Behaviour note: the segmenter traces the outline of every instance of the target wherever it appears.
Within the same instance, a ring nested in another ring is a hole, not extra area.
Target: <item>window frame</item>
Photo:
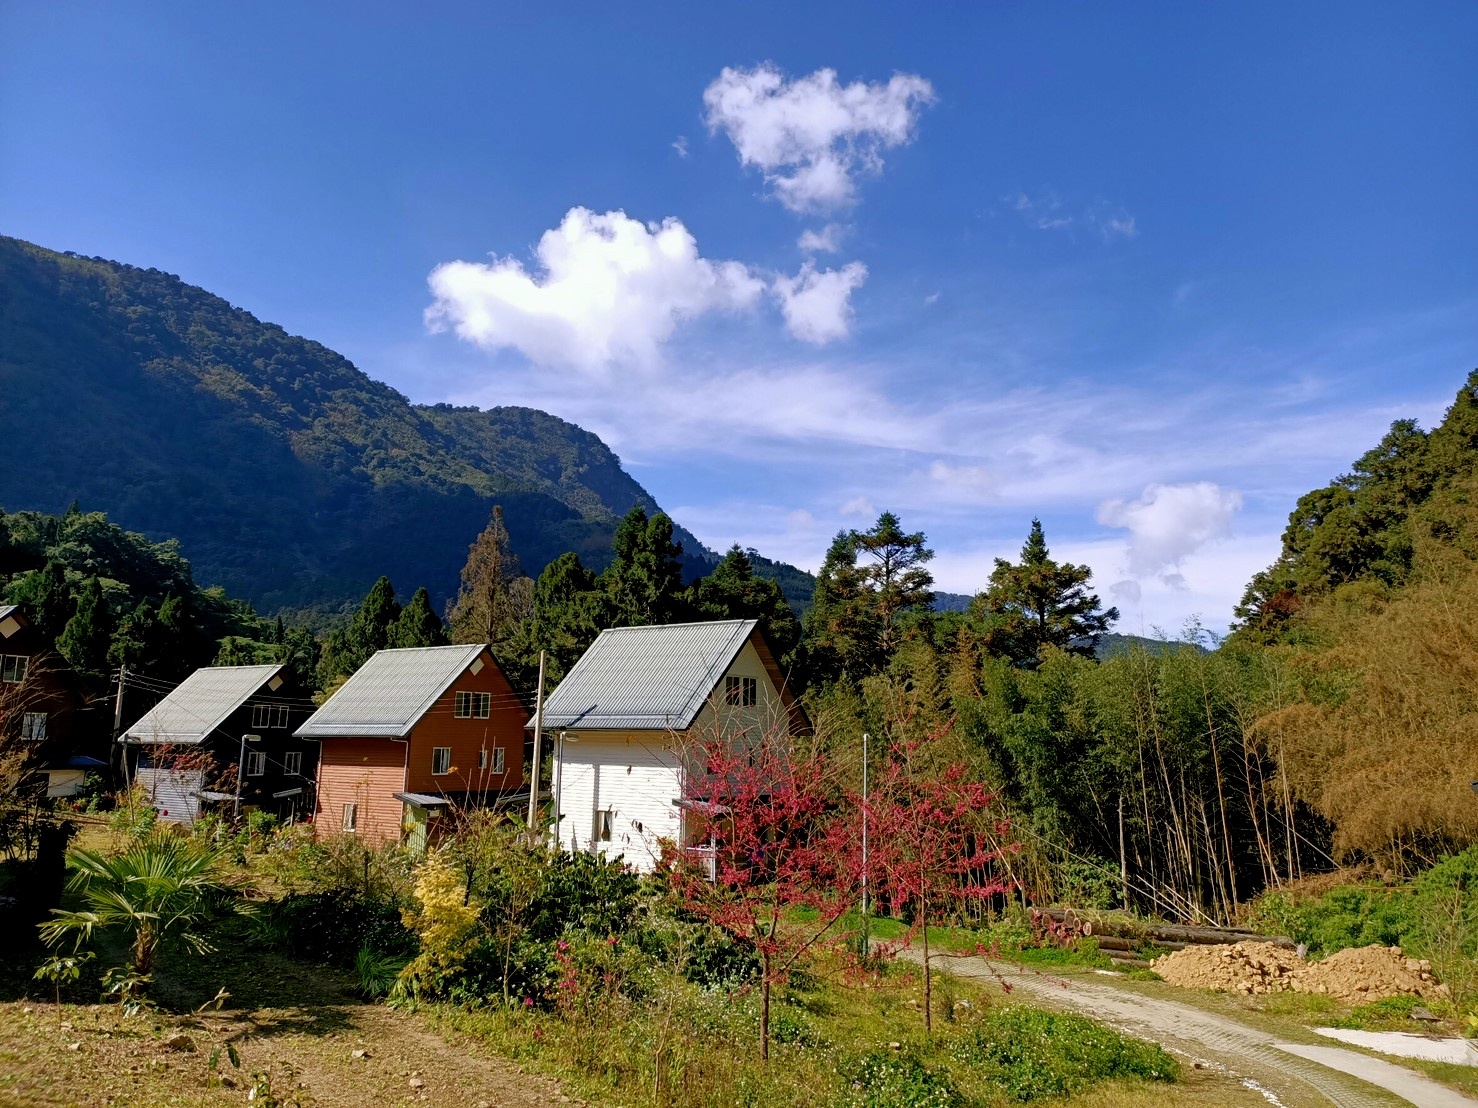
[[[291,750],[283,753],[284,772],[289,775],[302,777],[302,764],[303,750]]]
[[[473,690],[458,690],[454,697],[454,719],[490,719],[491,693]]]
[[[0,655],[0,683],[11,684],[23,684],[28,670],[29,655]]]
[[[725,676],[725,701],[728,706],[748,708],[758,706],[758,679],[753,677],[731,674]]]
[[[265,751],[247,749],[246,754],[246,764],[244,776],[249,777],[260,777],[266,775],[267,755]]]
[[[342,832],[349,834],[357,834],[357,802],[347,802],[342,805]]]
[[[595,810],[592,832],[592,842],[612,842],[614,831],[614,808],[602,808]]]
[[[289,724],[289,709],[284,705],[258,703],[252,705],[252,730],[285,729]]]
[[[23,740],[36,742],[45,741],[48,735],[48,714],[44,712],[25,712],[22,716],[22,727],[21,736]],[[39,727],[35,724],[39,719]]]
[[[452,770],[452,748],[448,746],[437,746],[432,748],[431,772],[433,776],[447,776]],[[439,758],[444,755],[443,769],[437,768]]]

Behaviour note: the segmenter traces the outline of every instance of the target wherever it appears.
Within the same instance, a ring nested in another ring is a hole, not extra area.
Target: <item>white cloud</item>
[[[936,459],[927,470],[929,478],[954,494],[970,500],[994,499],[999,492],[1000,482],[998,476],[985,466],[955,466]]]
[[[1207,481],[1179,485],[1153,484],[1135,501],[1109,500],[1102,503],[1096,512],[1099,523],[1129,530],[1128,567],[1131,574],[1140,578],[1161,574],[1166,583],[1176,586],[1184,584],[1173,571],[1189,556],[1207,544],[1228,534],[1233,516],[1242,508],[1243,498],[1239,491],[1226,489]]]
[[[701,258],[694,235],[676,218],[646,225],[618,210],[600,214],[579,206],[569,211],[558,228],[544,232],[535,251],[537,266],[531,271],[513,257],[495,258],[489,263],[454,261],[438,266],[427,279],[435,300],[424,315],[432,331],[452,329],[458,337],[488,349],[515,348],[536,364],[598,369],[617,363],[651,365],[679,323],[716,311],[735,311],[751,307],[764,291],[764,283],[742,263]]]
[[[860,171],[880,172],[882,151],[911,141],[920,111],[936,98],[931,83],[918,75],[896,73],[886,84],[857,82],[842,86],[833,69],[821,69],[807,76],[788,81],[777,67],[767,63],[748,70],[727,67],[703,92],[709,130],[724,131],[736,148],[742,165],[759,167],[781,203],[796,213],[841,209],[855,202],[855,177]]]
[[[688,141],[686,137],[680,135],[670,145],[676,152],[680,158],[686,159],[689,153],[688,148]]]
[[[1074,205],[1070,207],[1050,190],[1034,197],[1022,191],[1002,199],[1036,229],[1051,231],[1087,230],[1096,233],[1106,242],[1121,238],[1134,238],[1138,232],[1135,218],[1121,208],[1100,201],[1080,207]]]
[[[839,250],[847,228],[837,223],[829,223],[819,231],[808,229],[801,234],[797,244],[800,250],[813,253],[818,252],[834,253]]]
[[[871,518],[876,515],[877,511],[872,501],[866,496],[860,495],[850,499],[841,505],[838,514],[844,517],[855,516]]]
[[[868,270],[861,262],[851,262],[839,270],[818,270],[809,259],[795,277],[777,276],[771,288],[779,301],[789,332],[800,340],[819,345],[846,337],[849,333],[853,313],[850,301],[851,294],[865,282]]]
[[[924,297],[924,304],[927,306],[931,306],[939,301],[941,293],[935,292]]]

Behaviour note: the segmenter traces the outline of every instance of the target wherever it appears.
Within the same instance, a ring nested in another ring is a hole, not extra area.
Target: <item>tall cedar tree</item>
[[[320,665],[321,684],[328,686],[338,678],[351,676],[377,651],[390,646],[391,630],[401,614],[401,608],[395,597],[394,589],[388,577],[383,576],[374,583],[347,628],[330,633],[325,644]]]
[[[546,679],[555,683],[563,677],[604,628],[610,624],[606,594],[599,588],[596,575],[582,563],[574,552],[566,552],[546,566],[533,586],[532,615],[504,648],[495,652],[501,667],[518,688],[532,688],[536,680],[540,650],[547,651]]]
[[[392,647],[423,647],[447,645],[449,641],[445,627],[433,609],[427,590],[423,587],[417,590],[410,603],[402,611],[390,629],[388,645]]]
[[[692,601],[696,619],[756,619],[762,633],[784,669],[792,668],[801,635],[800,623],[776,582],[755,576],[750,554],[736,544],[727,553],[710,574],[696,582],[692,590]]]
[[[24,576],[11,591],[11,599],[22,606],[31,618],[36,630],[43,640],[54,642],[59,638],[74,610],[73,598],[66,578],[65,569],[61,562],[50,559],[42,569]]]
[[[78,596],[76,609],[57,642],[58,650],[73,668],[83,673],[98,674],[106,668],[108,651],[112,633],[109,609],[98,578],[94,576],[86,579]]]
[[[518,559],[512,548],[501,505],[495,505],[487,526],[470,547],[468,557],[461,573],[461,588],[448,616],[453,641],[460,643],[484,643],[492,645],[504,642],[517,630],[527,614],[529,591]]]
[[[1089,591],[1091,567],[1057,562],[1051,558],[1040,521],[1033,518],[1030,534],[1024,544],[1019,565],[997,558],[987,591],[974,603],[975,616],[986,624],[983,644],[989,653],[1008,658],[1019,667],[1032,668],[1038,664],[1042,649],[1047,646],[1093,658],[1099,638],[1120,615],[1116,608],[1101,610],[1099,596]]]
[[[679,622],[691,614],[685,601],[681,565],[682,545],[673,541],[673,524],[667,514],[659,513],[649,519],[641,505],[633,507],[617,526],[613,541],[613,563],[601,574],[600,583],[610,602],[614,626],[630,626]]]

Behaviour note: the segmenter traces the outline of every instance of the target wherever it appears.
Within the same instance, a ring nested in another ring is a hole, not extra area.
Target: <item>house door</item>
[[[406,803],[404,807],[402,827],[406,844],[414,854],[421,854],[426,850],[428,838],[428,810]]]

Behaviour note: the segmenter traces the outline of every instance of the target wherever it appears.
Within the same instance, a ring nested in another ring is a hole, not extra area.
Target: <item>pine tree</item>
[[[801,635],[800,624],[777,583],[755,575],[749,554],[736,543],[709,575],[696,582],[692,590],[692,605],[697,618],[714,619],[756,619],[762,633],[783,669],[790,669]]]
[[[855,532],[842,531],[835,536],[816,579],[812,606],[806,617],[807,666],[812,683],[827,683],[847,672],[859,677],[874,670],[879,662],[876,649],[878,635],[874,614],[866,596],[865,575],[857,564],[857,544]]]
[[[470,547],[467,560],[462,570],[460,592],[448,615],[453,642],[498,644],[509,638],[528,617],[532,586],[523,575],[519,561],[512,549],[501,506],[495,504],[487,526]]]
[[[610,601],[614,624],[628,626],[676,622],[690,615],[684,596],[681,563],[682,546],[673,541],[673,527],[669,517],[660,512],[649,519],[639,504],[632,508],[618,525],[613,540],[614,561],[601,576],[601,584]]]
[[[51,560],[41,569],[25,575],[11,591],[11,598],[26,610],[40,636],[47,641],[54,642],[59,638],[73,613],[75,606],[62,562]]]
[[[1018,564],[997,558],[987,591],[974,603],[972,613],[983,626],[983,641],[988,653],[1008,658],[1016,665],[1032,669],[1039,663],[1041,650],[1049,645],[1071,653],[1093,658],[1099,638],[1119,616],[1116,608],[1101,610],[1099,597],[1088,590],[1092,572],[1089,566],[1055,562],[1051,557],[1040,521],[1034,518]]]
[[[83,673],[98,674],[106,669],[111,636],[111,622],[108,606],[98,578],[94,576],[86,579],[78,596],[76,609],[57,642],[57,649],[73,668]]]
[[[391,629],[402,612],[388,577],[383,576],[375,582],[347,627],[330,633],[325,643],[320,662],[321,684],[327,686],[337,678],[351,676],[376,652],[389,646]]]
[[[924,533],[903,533],[897,516],[884,511],[870,531],[853,533],[855,547],[863,563],[862,576],[864,584],[873,593],[872,604],[879,630],[878,652],[886,659],[898,645],[898,616],[910,611],[927,612],[933,605],[933,578],[924,565],[934,557],[933,551],[924,546]]]
[[[389,642],[390,647],[425,647],[446,645],[449,640],[443,623],[433,610],[427,590],[420,587],[390,629]]]

